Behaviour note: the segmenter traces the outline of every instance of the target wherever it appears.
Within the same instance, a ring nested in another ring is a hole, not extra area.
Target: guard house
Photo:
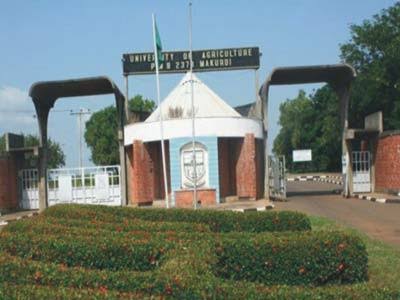
[[[255,199],[263,197],[264,170],[263,125],[260,119],[244,116],[230,106],[197,77],[193,74],[194,103],[195,111],[195,157],[197,180],[197,199],[201,206],[217,204],[225,201],[227,197]],[[192,117],[190,73],[187,73],[179,83],[162,102],[163,132],[165,147],[168,186],[172,207],[191,207],[193,202],[194,170],[192,139]],[[127,167],[128,171],[128,196],[130,205],[139,205],[150,204],[154,201],[164,199],[164,181],[162,167],[160,120],[160,108],[158,107],[145,121],[131,124],[125,126],[125,145],[128,155]]]

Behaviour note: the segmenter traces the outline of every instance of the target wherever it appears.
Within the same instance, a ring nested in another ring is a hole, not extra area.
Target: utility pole
[[[71,111],[70,114],[71,115],[76,115],[78,116],[79,130],[79,167],[82,168],[83,166],[83,152],[82,133],[82,116],[85,115],[90,115],[91,113],[89,109],[85,109],[81,108],[79,111],[75,112]]]

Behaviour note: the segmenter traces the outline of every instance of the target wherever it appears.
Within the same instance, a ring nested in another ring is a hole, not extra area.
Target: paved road
[[[342,224],[356,228],[364,232],[370,236],[387,242],[400,248],[400,204],[383,204],[351,198],[347,200],[340,195],[327,193],[338,188],[336,185],[316,182],[288,182],[288,190],[290,197],[288,197],[289,202],[275,202],[275,209],[280,210],[295,210],[315,215],[323,216],[333,219]]]

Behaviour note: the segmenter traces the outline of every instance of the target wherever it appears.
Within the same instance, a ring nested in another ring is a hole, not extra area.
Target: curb
[[[357,198],[363,200],[369,200],[367,201],[375,202],[383,204],[400,204],[400,199],[379,198],[378,198],[365,195],[354,195],[353,193],[352,197]]]
[[[330,183],[340,185],[342,185],[342,176],[338,176],[320,175],[309,175],[305,176],[300,176],[287,178],[287,181],[290,182],[301,181],[299,182],[310,181],[314,181],[319,182]]]
[[[274,208],[275,206],[272,204],[270,204],[264,207],[250,208],[241,208],[231,209],[231,211],[238,212],[243,212],[241,213],[255,211],[259,212],[269,210]]]
[[[6,225],[10,222],[19,220],[24,219],[31,218],[31,217],[39,215],[39,213],[37,212],[33,212],[25,215],[20,216],[16,216],[13,218],[6,219],[4,220],[0,220],[0,226],[2,226]],[[8,215],[3,215],[3,217],[6,217]]]

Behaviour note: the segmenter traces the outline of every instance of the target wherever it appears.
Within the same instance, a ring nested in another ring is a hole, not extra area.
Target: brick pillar
[[[375,159],[375,187],[377,191],[388,192],[400,192],[400,133],[397,134],[389,135],[381,137],[378,142]]]
[[[135,204],[139,205],[152,203],[154,196],[154,180],[153,163],[151,159],[151,156],[146,146],[143,142],[139,140],[133,141],[132,154],[132,181],[131,188],[132,186],[131,195],[131,204]]]
[[[256,159],[256,146],[254,134],[246,134],[241,145],[239,145],[239,155],[238,160],[236,166],[236,173],[237,195],[239,197],[243,197],[255,199],[257,198],[257,182]]]
[[[18,204],[17,195],[17,171],[15,163],[13,159],[9,157],[0,158],[0,209],[12,209],[17,208]]]
[[[218,141],[218,151],[219,173],[220,196],[221,197],[225,197],[230,195],[230,171],[229,148],[228,139],[224,138],[219,138]]]

